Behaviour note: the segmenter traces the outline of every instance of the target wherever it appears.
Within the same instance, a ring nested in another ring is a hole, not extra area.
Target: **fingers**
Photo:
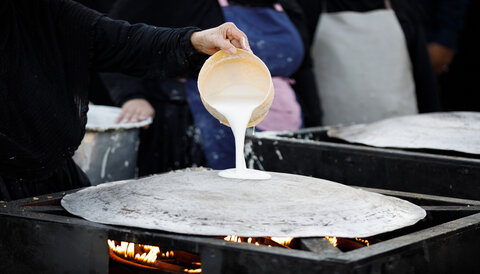
[[[122,122],[123,118],[124,119],[126,112],[122,110],[122,111],[118,117],[116,118],[115,123],[117,124],[121,122]]]
[[[251,52],[250,46],[249,45],[247,36],[242,31],[237,28],[235,24],[229,22],[222,25],[224,29],[225,37],[226,38],[231,41],[232,46],[246,50]]]
[[[236,47],[227,39],[225,39],[219,42],[219,48],[229,53],[230,54],[235,54],[236,52]]]
[[[232,23],[224,23],[218,27],[197,32],[195,32],[191,35],[190,40],[193,46],[197,51],[211,55],[218,51],[220,49],[232,54],[236,53],[236,49],[240,48],[251,52],[247,36],[241,31]]]
[[[148,101],[144,99],[133,99],[124,103],[122,107],[122,112],[117,118],[115,122],[118,123],[134,123],[139,122],[145,120],[149,117],[154,118],[155,111]]]

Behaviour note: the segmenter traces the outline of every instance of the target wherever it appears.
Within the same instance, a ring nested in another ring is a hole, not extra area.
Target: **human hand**
[[[198,51],[206,54],[211,55],[220,50],[224,50],[232,55],[236,52],[236,48],[240,48],[251,52],[247,36],[232,23],[225,23],[217,27],[193,33],[190,38],[192,44],[194,48]]]
[[[154,109],[148,101],[144,99],[131,99],[123,104],[121,113],[116,119],[115,123],[133,123],[142,121],[150,117],[153,119],[155,113]],[[149,126],[145,126],[146,129]]]
[[[454,55],[454,51],[453,50],[449,48],[434,42],[433,42],[429,44],[428,45],[428,49],[432,64],[437,75],[441,75],[442,74],[448,70],[448,67],[452,61]]]

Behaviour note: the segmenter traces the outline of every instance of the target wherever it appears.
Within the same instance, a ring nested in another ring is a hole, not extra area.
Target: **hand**
[[[430,56],[432,64],[437,75],[440,75],[448,70],[448,67],[452,61],[454,55],[454,51],[451,49],[437,43],[431,42],[433,43],[428,44],[428,49]]]
[[[247,36],[241,31],[232,23],[225,23],[217,27],[209,29],[203,31],[195,32],[191,35],[190,39],[193,46],[197,51],[210,55],[211,55],[220,50],[224,50],[229,53],[232,54],[236,53],[236,48],[240,48],[251,52]]]
[[[143,121],[149,117],[153,118],[155,114],[155,110],[147,100],[143,99],[133,99],[124,103],[122,107],[122,111],[114,123],[133,123]],[[144,127],[147,128],[148,126]]]

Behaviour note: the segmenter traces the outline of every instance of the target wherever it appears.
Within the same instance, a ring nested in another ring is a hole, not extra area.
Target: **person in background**
[[[441,90],[442,107],[447,111],[480,111],[480,94],[478,86],[478,77],[480,74],[480,43],[478,37],[480,30],[480,20],[477,19],[480,14],[480,1],[470,1],[467,8],[464,24],[464,28],[459,32],[458,45],[455,55],[447,70],[443,72],[439,79]]]
[[[321,111],[310,56],[310,43],[302,11],[295,1],[251,0],[220,1],[216,0],[189,1],[183,0],[158,2],[153,0],[139,2],[128,0],[119,0],[111,10],[110,16],[132,22],[144,22],[154,25],[177,27],[192,25],[204,28],[227,21],[231,21],[238,25],[249,37],[253,52],[264,61],[272,74],[275,91],[275,99],[267,117],[256,127],[262,130],[294,130],[304,126],[321,126]],[[127,121],[136,121],[141,118],[139,113],[153,109],[146,104],[152,105],[155,112],[154,124],[148,130],[141,139],[138,165],[141,174],[149,174],[164,170],[165,166],[159,165],[155,155],[168,155],[160,151],[171,150],[176,147],[185,148],[185,132],[188,126],[181,126],[179,131],[179,124],[171,121],[178,121],[188,123],[184,113],[186,101],[192,113],[195,125],[201,132],[201,144],[206,158],[207,166],[216,169],[224,169],[234,167],[235,163],[234,139],[230,129],[220,123],[206,111],[201,102],[196,82],[196,76],[185,79],[171,79],[167,81],[149,81],[111,74],[102,76],[116,103],[124,109],[121,119]],[[164,106],[178,101],[180,111],[172,111]],[[169,164],[168,169],[175,169],[181,166]]]
[[[324,114],[324,123],[328,125],[343,123],[365,123],[400,115],[439,111],[440,107],[435,75],[431,65],[427,49],[420,7],[416,0],[335,0],[298,0],[307,15],[310,34],[313,38],[312,56],[314,56],[314,67]]]
[[[428,45],[428,49],[433,67],[438,76],[447,71],[457,49],[458,37],[459,31],[463,28],[466,9],[469,0],[422,0],[421,3],[423,7],[425,19],[426,37]]]
[[[9,200],[78,188],[90,185],[88,178],[72,160],[72,156],[84,136],[88,103],[89,77],[92,71],[123,72],[131,75],[157,78],[179,76],[198,69],[209,54],[221,49],[233,54],[237,48],[249,49],[247,37],[231,23],[202,31],[194,26],[177,29],[154,27],[143,24],[132,25],[126,22],[111,19],[70,0],[1,0],[0,5],[0,92],[0,200]]]

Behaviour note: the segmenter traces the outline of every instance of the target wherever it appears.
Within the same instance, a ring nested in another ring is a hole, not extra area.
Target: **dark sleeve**
[[[425,10],[427,14],[427,34],[428,42],[435,42],[455,50],[457,49],[458,32],[463,28],[464,22],[464,18],[466,11],[466,7],[469,1],[467,0],[438,0],[436,1],[423,1]]]
[[[149,0],[142,0],[140,5],[138,1],[132,0],[118,0],[108,15],[112,18],[126,20],[131,23],[145,23],[156,26],[173,27],[177,27],[196,26],[202,28],[209,28],[217,26],[223,23],[223,16],[219,6],[216,0],[200,0],[196,1],[186,0],[167,1]],[[102,79],[115,103],[120,106],[125,102],[131,99],[142,98],[149,98],[153,94],[148,94],[149,88],[145,88],[143,80],[137,78],[119,74],[102,74]],[[186,4],[189,8],[185,9]]]
[[[293,24],[295,25],[302,39],[305,55],[300,68],[290,77],[296,81],[293,87],[297,96],[297,99],[302,109],[304,123],[305,127],[312,127],[322,125],[322,111],[315,78],[313,71],[313,62],[310,51],[311,47],[312,35],[309,30],[306,18],[300,6],[293,0],[286,1],[280,1]]]
[[[92,71],[117,72],[125,73],[133,76],[152,77],[170,77],[184,76],[188,73],[200,68],[207,56],[199,53],[194,49],[190,41],[190,37],[193,32],[201,30],[199,28],[189,27],[175,29],[155,27],[143,24],[130,24],[126,21],[114,20],[70,0],[48,0],[58,17],[58,23],[61,34],[70,47],[70,51],[78,51],[78,56],[88,60],[88,68]]]
[[[92,67],[98,71],[113,72],[120,72],[135,76],[142,76],[151,78],[156,77],[164,78],[168,77],[185,76],[190,72],[197,70],[205,59],[204,55],[198,53],[193,47],[190,41],[190,37],[193,32],[201,30],[194,27],[190,27],[175,29],[155,27],[143,24],[136,24],[132,25],[124,21],[115,20],[102,16],[97,23],[95,27],[94,52],[92,63]]]
[[[133,99],[140,99],[138,98],[146,99],[148,96],[144,87],[143,83],[142,78],[130,76],[124,74],[116,73],[100,73],[100,77],[104,84],[107,90],[110,97],[116,106],[121,106],[127,101]]]

